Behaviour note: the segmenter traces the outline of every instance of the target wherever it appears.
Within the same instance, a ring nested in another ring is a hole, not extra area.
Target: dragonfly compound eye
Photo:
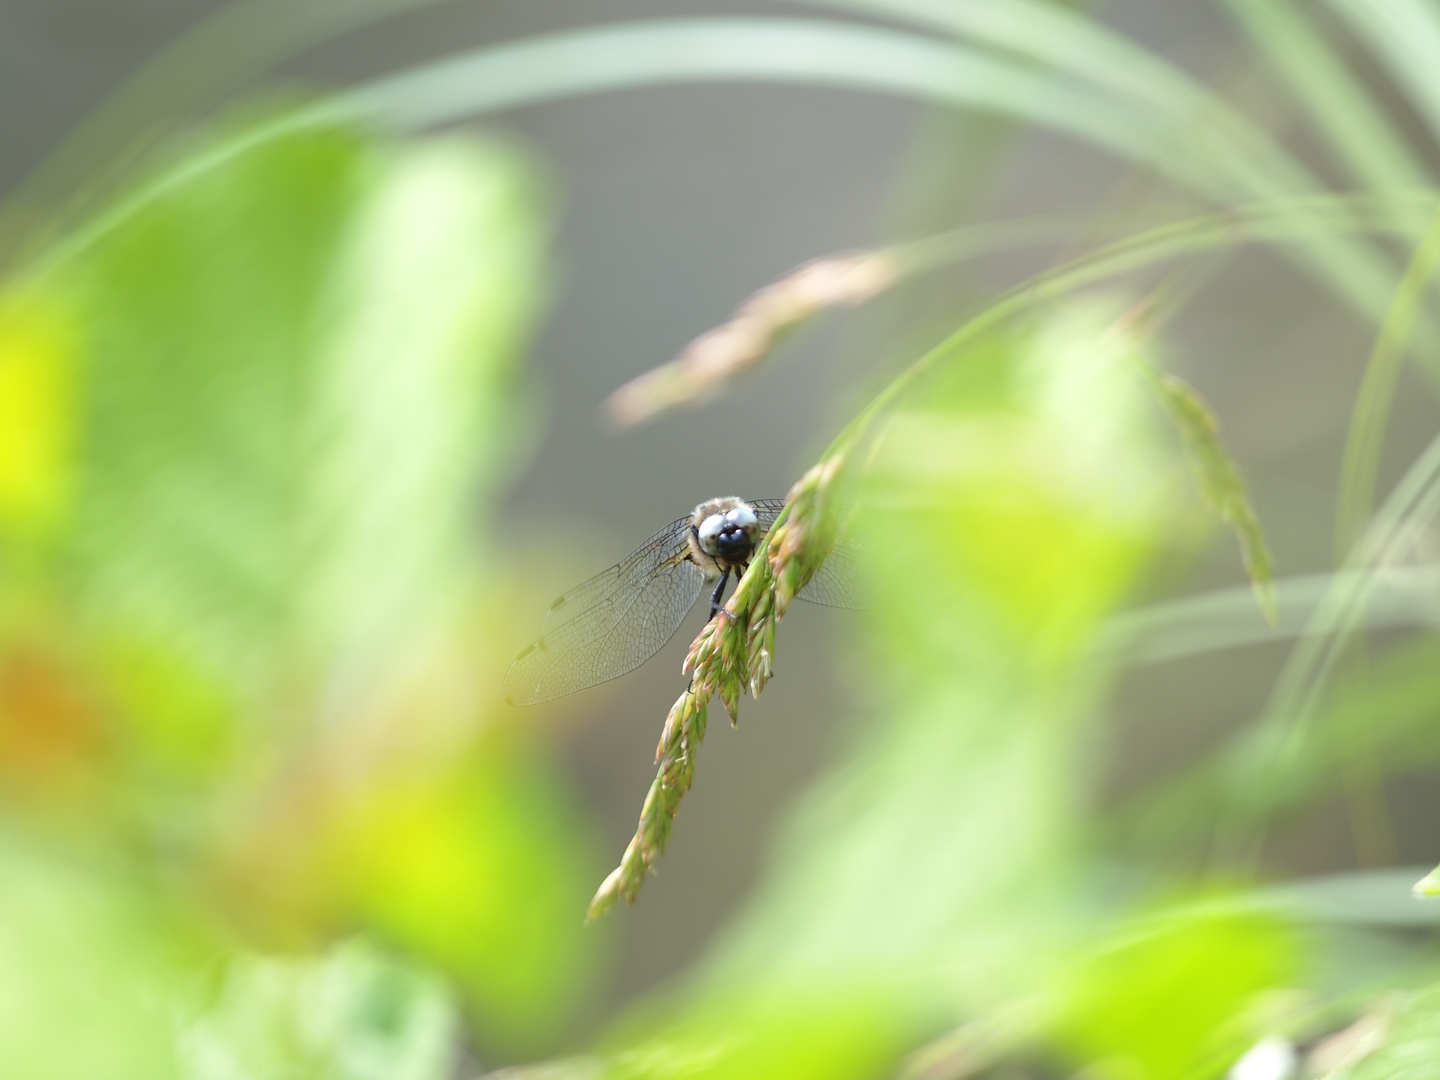
[[[758,518],[746,505],[730,509],[725,515],[726,526],[732,525],[744,528],[748,531],[757,524]]]
[[[703,550],[711,554],[716,553],[716,540],[727,524],[723,514],[712,514],[701,523],[697,531],[700,544]]]

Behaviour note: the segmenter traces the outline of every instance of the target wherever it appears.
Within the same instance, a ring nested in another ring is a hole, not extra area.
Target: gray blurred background
[[[669,417],[634,434],[609,432],[598,410],[605,394],[725,318],[749,293],[812,256],[964,223],[1056,211],[1115,211],[1180,201],[1106,156],[1058,138],[871,95],[788,87],[718,85],[616,93],[503,113],[489,125],[534,151],[552,183],[556,226],[553,296],[524,378],[539,432],[530,458],[520,461],[501,534],[519,550],[567,552],[542,571],[554,593],[619,559],[637,542],[710,495],[781,496],[869,388],[960,320],[977,300],[1044,266],[1053,254],[1004,257],[922,282],[900,295],[807,330],[730,397],[699,412]],[[1273,256],[1252,252],[1224,262],[1173,334],[1172,363],[1207,394],[1249,479],[1282,576],[1330,569],[1334,561],[1334,490],[1346,422],[1369,344],[1368,332]],[[855,715],[839,660],[847,652],[846,614],[799,605],[785,622],[776,678],[762,701],[747,704],[738,733],[715,721],[668,854],[636,907],[609,918],[613,962],[588,1009],[589,1025],[697,957],[762,869],[773,824]],[[76,122],[167,42],[220,5],[212,0],[0,0],[0,187],[8,191]],[[466,46],[626,17],[695,14],[825,15],[800,5],[602,0],[509,0],[503,3],[454,3],[376,25],[312,52],[284,73],[303,84],[349,83]],[[624,849],[652,774],[653,746],[665,712],[681,685],[680,658],[703,617],[698,609],[667,650],[633,675],[535,714],[535,723],[551,725],[593,814],[605,871]],[[1260,709],[1286,647],[1279,644],[1135,670],[1116,699],[1121,745],[1113,792],[1178,763]],[[1106,7],[1107,20],[1284,128],[1222,13],[1201,0],[1135,0]],[[1440,795],[1417,781],[1390,790],[1394,848],[1358,851],[1338,800],[1272,839],[1276,867],[1309,873],[1374,861],[1435,862]],[[1231,539],[1214,532],[1198,551],[1177,554],[1144,600],[1243,582]],[[1387,482],[1436,430],[1433,397],[1403,385],[1387,445]],[[533,635],[540,607],[513,612],[516,647]],[[1306,134],[1286,133],[1303,154]]]

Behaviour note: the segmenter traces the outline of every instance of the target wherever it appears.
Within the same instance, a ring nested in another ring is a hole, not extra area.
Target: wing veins
[[[678,529],[683,524],[688,524],[689,518],[684,518],[672,523],[649,538],[613,567],[601,572],[560,597],[565,600],[615,571],[614,584],[594,600],[551,628],[542,620],[541,632],[537,640],[544,640],[595,612],[614,606],[614,592],[623,586],[627,576],[632,575],[636,566],[646,562],[641,557],[650,554],[653,568],[649,570],[647,579],[634,588],[629,602],[608,621],[601,620],[592,636],[576,642],[566,643],[564,651],[568,652],[589,646],[612,633],[660,574],[669,572],[679,565],[688,546],[684,532]],[[672,543],[662,548],[658,542],[667,539]],[[664,555],[655,562],[655,557],[663,551]]]

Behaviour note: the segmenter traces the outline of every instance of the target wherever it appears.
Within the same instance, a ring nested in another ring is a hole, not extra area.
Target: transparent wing
[[[861,587],[862,576],[857,561],[858,551],[854,542],[840,541],[834,547],[818,571],[798,594],[798,598],[826,606],[858,610],[867,608]],[[783,499],[748,500],[764,530],[767,534],[786,503]]]
[[[688,516],[660,530],[617,564],[565,593],[551,605],[543,618],[540,637],[518,655],[508,671],[502,688],[506,701],[513,705],[532,705],[566,695],[623,675],[649,659],[673,636],[700,593],[704,580],[704,572],[687,558]]]

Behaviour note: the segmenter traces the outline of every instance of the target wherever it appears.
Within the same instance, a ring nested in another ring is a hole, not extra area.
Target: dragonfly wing
[[[868,606],[863,598],[861,569],[858,564],[859,551],[853,542],[838,540],[817,572],[798,594],[798,598],[826,606],[857,610],[862,610]],[[768,532],[786,503],[783,499],[749,500],[763,529]]]
[[[785,499],[757,499],[747,501],[754,511],[763,530],[767,533],[778,517],[785,505]]]
[[[853,541],[837,541],[829,554],[811,579],[796,595],[800,599],[826,606],[855,610],[865,610],[869,605],[865,602],[861,584],[861,569],[858,563],[859,553]]]
[[[519,654],[507,673],[502,690],[511,705],[531,705],[557,698],[623,675],[653,656],[675,633],[701,591],[705,573],[687,558],[689,518],[684,518],[655,534],[619,563],[562,595],[547,610],[538,639]]]

